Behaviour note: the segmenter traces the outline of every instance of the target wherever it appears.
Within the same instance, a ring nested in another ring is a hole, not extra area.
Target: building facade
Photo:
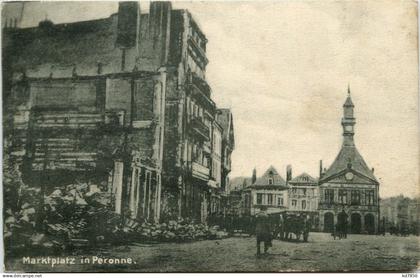
[[[378,232],[379,216],[379,183],[375,177],[372,169],[369,168],[357,149],[354,142],[354,127],[356,122],[354,116],[354,108],[349,89],[347,98],[343,106],[344,114],[342,119],[343,135],[343,143],[340,151],[334,162],[327,170],[322,172],[319,182],[320,194],[320,199],[319,208],[321,229],[327,232],[331,232],[334,228],[335,223],[348,223],[348,230],[352,233],[368,233],[372,234]]]
[[[188,218],[196,222],[206,222],[208,215],[221,209],[220,193],[223,189],[222,170],[224,146],[222,140],[226,132],[234,132],[225,129],[217,120],[218,115],[216,104],[211,98],[212,90],[205,78],[208,60],[206,56],[207,38],[190,13],[186,10],[173,10],[166,15],[170,33],[170,41],[168,45],[169,55],[168,64],[173,70],[169,78],[169,87],[166,100],[166,112],[164,145],[165,153],[163,163],[164,170],[162,200],[162,209],[168,217],[174,218],[181,217]]]
[[[317,229],[319,225],[319,214],[318,210],[319,200],[319,193],[318,180],[306,173],[302,173],[294,178],[292,178],[290,168],[290,176],[288,175],[288,183],[289,187],[288,192],[289,196],[288,197],[289,202],[288,207],[288,211],[298,213],[303,213],[309,215],[312,225],[312,229]]]
[[[285,180],[280,176],[275,168],[272,165],[263,175],[255,180],[256,181],[242,190],[243,214],[248,215],[254,215],[258,213],[262,207],[266,207],[269,214],[287,211],[288,201],[288,187]]]

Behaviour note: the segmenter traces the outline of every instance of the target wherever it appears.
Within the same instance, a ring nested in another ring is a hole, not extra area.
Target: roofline
[[[61,77],[53,78],[55,77],[25,77],[26,80],[31,81],[50,81],[71,80],[85,80],[103,78],[103,79],[107,78],[124,77],[141,77],[145,78],[153,76],[159,76],[161,72],[147,71],[140,71],[138,72],[122,72],[105,74],[97,75],[85,75],[81,76],[77,75],[75,76]]]
[[[329,176],[325,178],[320,179],[319,182],[320,186],[323,183],[327,182],[343,174],[349,170],[354,173],[358,175],[368,179],[377,185],[381,184],[375,179],[376,180],[374,180],[367,176],[353,169],[344,169],[339,172],[330,176]]]

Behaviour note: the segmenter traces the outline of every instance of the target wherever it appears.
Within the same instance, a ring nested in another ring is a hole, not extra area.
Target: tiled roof
[[[284,179],[279,175],[276,169],[272,166],[270,166],[270,168],[265,172],[263,176],[259,177],[253,185],[250,186],[254,187],[261,186],[285,187],[286,183]],[[270,179],[272,179],[272,183],[270,185]]]
[[[319,181],[308,174],[306,173],[302,173],[289,181],[289,183],[294,184],[315,184]]]
[[[341,172],[351,166],[351,169],[364,176],[376,182],[377,181],[371,170],[369,168],[363,158],[360,154],[355,146],[349,146],[343,145],[340,151],[335,160],[323,176],[321,182]]]

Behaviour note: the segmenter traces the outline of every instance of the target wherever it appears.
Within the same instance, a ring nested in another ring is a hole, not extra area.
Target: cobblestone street
[[[124,258],[131,257],[136,263],[129,265],[105,265],[79,264],[81,256],[76,259],[76,265],[58,265],[53,268],[47,265],[24,265],[21,258],[13,260],[5,265],[15,269],[45,272],[55,271],[94,272],[178,272],[186,271],[195,272],[256,272],[315,271],[402,271],[415,270],[420,259],[419,238],[413,236],[409,237],[352,235],[346,240],[333,240],[328,234],[320,233],[311,233],[308,243],[284,242],[275,240],[269,255],[258,258],[255,255],[255,238],[245,237],[237,237],[220,240],[211,240],[178,244],[134,244],[129,246],[117,247],[105,252],[91,253],[91,256],[100,256],[104,258]]]

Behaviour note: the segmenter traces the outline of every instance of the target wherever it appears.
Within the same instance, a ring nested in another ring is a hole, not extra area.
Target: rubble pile
[[[182,219],[165,223],[140,223],[113,212],[111,194],[102,190],[96,185],[83,183],[79,183],[55,188],[44,197],[44,202],[40,204],[41,197],[40,190],[22,186],[19,194],[21,200],[25,200],[14,214],[11,209],[6,210],[5,227],[5,241],[13,245],[13,249],[19,248],[27,250],[42,250],[46,253],[52,252],[57,253],[69,250],[79,250],[85,247],[91,247],[101,243],[114,244],[125,244],[135,242],[183,242],[208,239],[220,239],[229,236],[226,232],[220,230],[218,226],[209,227],[202,224],[194,224]]]
[[[123,228],[123,233],[125,234],[125,238],[130,239],[130,241],[148,242],[184,242],[209,239],[220,239],[225,238],[229,235],[227,232],[223,231],[217,226],[209,227],[203,224],[193,224],[181,219],[177,221],[169,221],[168,223],[154,224],[146,222],[132,227],[128,224],[125,224]]]
[[[15,251],[26,249],[24,248],[32,242],[36,243],[40,242],[39,237],[36,236],[36,221],[38,216],[37,212],[40,205],[40,188],[30,188],[22,183],[18,188],[13,206],[5,204],[4,211],[4,242],[7,252],[12,246]],[[8,183],[7,179],[4,183]]]

